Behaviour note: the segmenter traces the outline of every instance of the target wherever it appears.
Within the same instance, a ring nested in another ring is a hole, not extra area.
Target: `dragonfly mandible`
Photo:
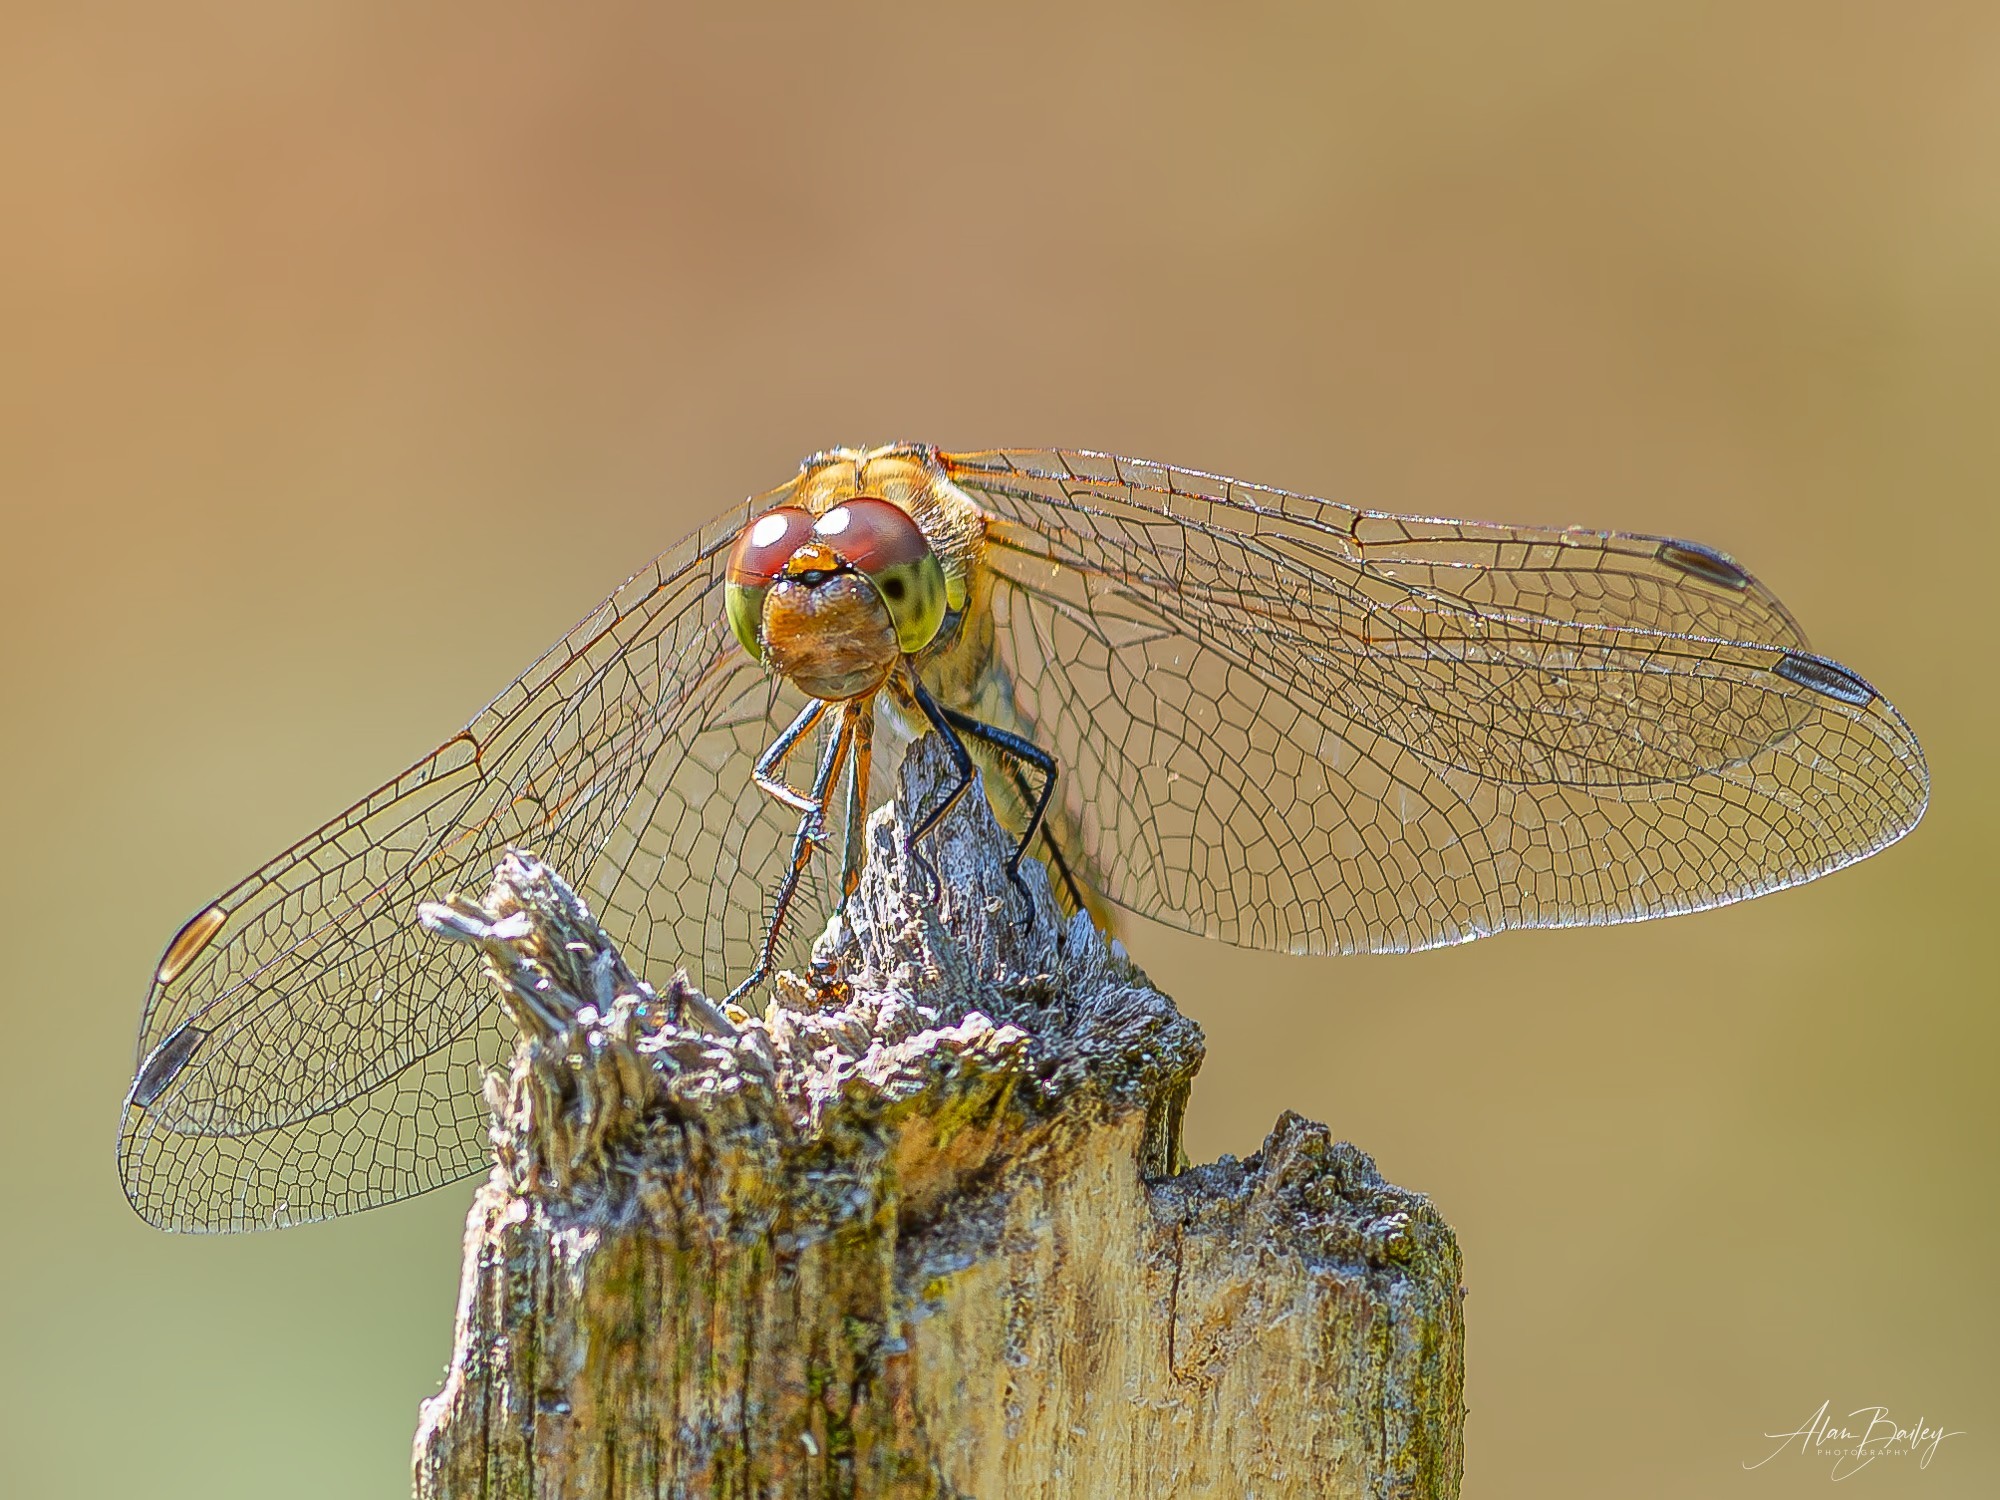
[[[666,553],[620,588],[442,747],[246,877],[196,914],[166,946],[146,1002],[118,1151],[127,1196],[146,1219],[174,1230],[236,1230],[302,1222],[386,1203],[482,1169],[487,1149],[481,1079],[511,1044],[457,948],[425,939],[411,919],[418,902],[481,886],[506,846],[528,845],[569,875],[642,973],[685,967],[705,989],[741,993],[803,954],[811,926],[853,889],[862,819],[884,792],[882,743],[934,729],[958,743],[1004,825],[1043,859],[1070,905],[1122,909],[1241,945],[1314,953],[1427,949],[1517,927],[1617,922],[1698,910],[1811,879],[1879,850],[1917,824],[1929,795],[1923,752],[1903,717],[1858,674],[1815,653],[1778,599],[1727,555],[1686,540],[1389,515],[1183,469],[1085,451],[945,452],[910,444],[827,452]],[[783,781],[783,761],[817,736],[817,771],[806,791]]]

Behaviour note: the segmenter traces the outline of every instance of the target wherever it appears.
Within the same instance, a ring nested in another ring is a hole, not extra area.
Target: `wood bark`
[[[444,1389],[423,1406],[414,1456],[420,1497],[959,1496],[1455,1496],[1462,1464],[1462,1290],[1456,1241],[1427,1199],[1384,1182],[1367,1155],[1287,1111],[1255,1156],[1187,1169],[1179,1123],[1202,1052],[1200,1033],[1084,915],[1064,923],[1039,865],[1024,863],[1033,918],[1004,869],[1010,843],[975,790],[936,838],[937,898],[903,846],[910,808],[934,805],[947,765],[929,739],[906,759],[898,800],[871,819],[863,886],[819,942],[817,979],[782,980],[767,1016],[724,1011],[675,980],[656,993],[642,983],[553,870],[511,853],[484,900],[426,909],[428,927],[476,945],[524,1035],[509,1076],[489,1084],[497,1165],[469,1214],[453,1355]]]

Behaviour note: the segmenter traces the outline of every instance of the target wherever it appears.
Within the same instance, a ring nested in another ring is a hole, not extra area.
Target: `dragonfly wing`
[[[1613,922],[1694,910],[1810,879],[1880,848],[1915,825],[1927,801],[1927,768],[1906,722],[1859,676],[1805,651],[1799,629],[1767,590],[1720,553],[1669,539],[1389,517],[1187,471],[1089,453],[945,455],[946,471],[992,514],[983,561],[991,576],[987,645],[973,636],[959,700],[1052,748],[1062,767],[1065,824],[1077,829],[1089,874],[1117,904],[1196,932],[1283,951],[1379,951],[1430,947],[1510,927]]]
[[[132,1204],[153,1223],[188,1231],[251,1228],[323,1218],[398,1199],[479,1169],[487,1157],[480,1077],[511,1045],[466,950],[422,935],[413,922],[418,902],[483,888],[508,845],[533,848],[570,876],[637,965],[658,979],[683,963],[711,988],[749,961],[768,885],[795,820],[750,786],[749,763],[801,703],[741,653],[722,620],[719,582],[743,514],[733,513],[662,557],[619,590],[445,746],[223,894],[171,943],[148,996],[119,1145],[121,1173]]]

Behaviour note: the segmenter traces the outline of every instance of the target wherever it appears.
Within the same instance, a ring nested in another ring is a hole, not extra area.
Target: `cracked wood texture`
[[[949,772],[934,737],[911,749],[894,803],[873,817],[863,886],[820,940],[815,980],[780,979],[765,1017],[719,1009],[677,979],[657,993],[641,982],[553,870],[510,853],[484,899],[425,908],[426,927],[477,947],[522,1038],[509,1076],[489,1082],[496,1167],[470,1212],[453,1356],[443,1391],[423,1405],[413,1468],[421,1500],[638,1496],[1445,1497],[1457,1494],[1462,1456],[1462,1287],[1453,1233],[1425,1198],[1384,1182],[1368,1156],[1288,1111],[1255,1156],[1188,1169],[1180,1145],[1180,1118],[1203,1051],[1199,1032],[1082,914],[1065,923],[1038,864],[1024,863],[1033,920],[1004,870],[1009,844],[980,795],[966,797],[935,839],[938,897],[902,847],[911,809],[932,806]]]

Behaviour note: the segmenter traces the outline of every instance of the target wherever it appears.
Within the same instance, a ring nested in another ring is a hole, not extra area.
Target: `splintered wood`
[[[1039,865],[1025,863],[1033,919],[1004,871],[1009,845],[980,795],[967,796],[935,841],[941,899],[902,847],[909,809],[933,804],[947,765],[927,739],[906,760],[898,802],[872,819],[863,887],[821,940],[815,980],[782,979],[766,1017],[723,1011],[676,981],[655,993],[634,975],[558,875],[529,856],[510,854],[484,900],[425,908],[427,927],[478,947],[523,1038],[508,1078],[491,1081],[496,1168],[469,1215],[454,1351],[445,1388],[423,1406],[414,1462],[419,1497],[1063,1497],[1455,1496],[1461,1471],[1462,1293],[1456,1241],[1426,1199],[1384,1182],[1367,1156],[1288,1111],[1255,1156],[1188,1169],[1180,1149],[1180,1117],[1203,1052],[1199,1033],[1087,918],[1063,921]]]

